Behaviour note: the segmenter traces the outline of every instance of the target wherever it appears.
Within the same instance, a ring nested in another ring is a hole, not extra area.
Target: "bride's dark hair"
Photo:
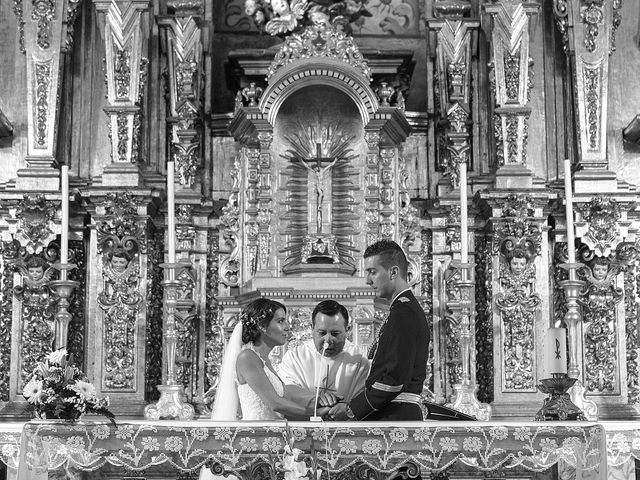
[[[240,315],[240,320],[243,324],[242,335],[242,340],[243,344],[256,341],[260,337],[261,333],[259,327],[266,328],[274,316],[277,310],[283,309],[286,314],[286,307],[281,303],[274,300],[264,298],[260,298],[253,301],[245,307]]]

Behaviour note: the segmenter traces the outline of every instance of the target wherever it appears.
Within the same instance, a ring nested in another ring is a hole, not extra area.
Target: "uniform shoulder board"
[[[398,301],[403,303],[410,302],[410,299],[406,297],[400,297],[399,296]]]

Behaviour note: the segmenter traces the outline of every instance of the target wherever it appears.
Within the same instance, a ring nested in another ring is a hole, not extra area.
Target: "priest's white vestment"
[[[333,357],[323,357],[317,350],[312,340],[286,352],[279,366],[278,372],[285,385],[295,385],[314,392],[319,384],[322,391],[327,390],[336,393],[348,401],[355,395],[364,389],[366,379],[369,372],[370,362],[364,355],[359,352],[357,346],[346,340],[343,351]]]

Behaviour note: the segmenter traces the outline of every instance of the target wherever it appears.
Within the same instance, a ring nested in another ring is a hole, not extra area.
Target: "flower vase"
[[[79,420],[82,414],[74,410],[72,411],[64,411],[59,414],[52,412],[44,412],[40,416],[41,418],[49,420],[61,420],[66,422],[71,423],[75,422]]]

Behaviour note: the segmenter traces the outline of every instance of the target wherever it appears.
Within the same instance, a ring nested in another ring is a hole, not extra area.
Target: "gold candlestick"
[[[535,417],[535,421],[541,421],[558,420],[562,421],[569,420],[586,420],[583,413],[572,401],[568,391],[575,383],[577,379],[569,377],[565,374],[561,373],[553,373],[551,378],[541,379],[538,388],[540,391],[549,395],[544,401],[543,406],[537,413]]]
[[[68,333],[68,328],[72,317],[68,310],[70,303],[69,299],[72,294],[74,289],[79,286],[79,282],[71,280],[67,280],[67,272],[72,269],[76,268],[76,264],[64,263],[53,264],[53,266],[60,271],[60,279],[51,281],[47,284],[54,291],[57,296],[58,300],[57,310],[55,316],[55,329],[54,350],[67,347]]]
[[[163,384],[157,387],[161,395],[157,403],[147,405],[144,410],[145,418],[154,420],[163,419],[171,419],[190,420],[194,418],[195,412],[193,406],[183,401],[184,394],[182,385],[176,383],[176,358],[177,338],[175,317],[177,301],[177,291],[180,284],[175,275],[176,270],[185,265],[178,263],[165,263],[160,265],[165,271],[165,279],[162,283],[164,290],[164,306],[165,320],[164,331],[166,362],[167,369]]]
[[[571,400],[584,414],[585,418],[590,421],[596,421],[598,418],[598,407],[596,403],[586,398],[587,391],[581,380],[581,373],[579,357],[579,332],[578,327],[582,320],[581,310],[578,302],[579,292],[586,282],[576,279],[576,271],[584,265],[580,263],[566,263],[559,266],[569,272],[569,279],[558,282],[564,290],[567,310],[564,319],[567,330],[569,349],[569,355],[568,376],[577,380],[569,389]]]

